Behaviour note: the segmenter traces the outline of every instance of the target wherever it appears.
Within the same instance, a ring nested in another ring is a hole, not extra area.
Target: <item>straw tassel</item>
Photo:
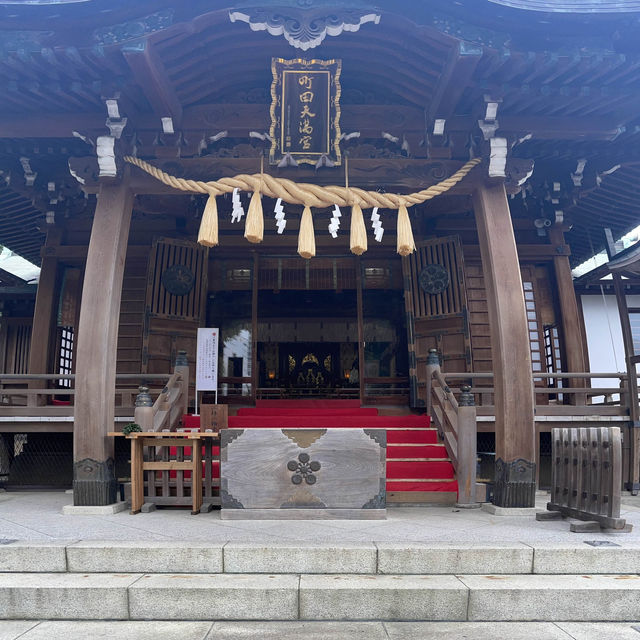
[[[251,243],[258,243],[262,242],[264,233],[264,225],[263,212],[260,192],[257,189],[252,195],[248,209],[245,225],[245,230],[244,237]]]
[[[315,256],[316,252],[315,240],[312,213],[309,206],[305,206],[303,212],[300,225],[298,241],[298,254],[305,259],[309,259]]]
[[[398,209],[397,228],[397,253],[403,256],[407,256],[416,250],[411,224],[407,208],[403,202]]]
[[[367,235],[361,207],[358,203],[354,203],[351,208],[350,246],[351,252],[356,255],[362,255],[367,249]]]
[[[215,193],[210,193],[203,214],[199,230],[198,239],[198,243],[204,246],[210,247],[214,247],[218,245],[218,215],[216,197]]]

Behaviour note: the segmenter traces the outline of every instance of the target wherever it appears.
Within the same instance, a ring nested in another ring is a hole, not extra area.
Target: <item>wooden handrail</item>
[[[427,364],[427,410],[435,422],[457,474],[458,488],[458,503],[462,505],[472,505],[476,503],[475,493],[476,477],[477,434],[476,411],[473,401],[473,396],[466,387],[459,403],[440,369],[435,353],[431,351]]]
[[[554,372],[552,373],[548,372],[532,371],[532,377],[537,378],[608,378],[627,379],[627,372]],[[447,372],[441,374],[444,379],[491,379],[495,375],[491,372]]]

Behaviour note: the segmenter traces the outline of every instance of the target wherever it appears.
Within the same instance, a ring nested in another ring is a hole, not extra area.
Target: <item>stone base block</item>
[[[640,613],[640,576],[592,575],[543,575],[473,576],[463,575],[457,577],[470,589],[468,620],[501,621],[612,621],[637,620]]]
[[[532,573],[534,551],[531,547],[522,543],[504,544],[479,543],[463,545],[455,543],[437,543],[377,543],[378,551],[378,572],[384,574],[483,574],[487,573],[504,574]]]
[[[574,521],[570,523],[570,531],[577,533],[584,533],[595,532],[599,533],[601,531],[601,527],[599,523],[595,521]]]
[[[213,637],[209,635],[211,622],[157,621],[150,622],[134,621],[46,621],[41,623],[21,640],[104,640],[108,639],[123,640],[205,640]],[[13,638],[15,636],[5,636],[0,634],[0,639]],[[19,638],[16,633],[15,639]]]
[[[580,546],[558,543],[538,543],[534,545],[534,557],[533,572],[537,574],[640,574],[640,544],[608,547],[593,547],[579,542]]]
[[[358,576],[313,576],[303,575],[300,579],[300,618],[310,620],[391,620],[395,619],[412,620],[466,620],[468,590],[455,576],[384,576],[380,575]]]
[[[224,546],[224,570],[229,573],[283,573],[330,574],[376,574],[376,546],[372,543],[343,543],[339,544],[315,543],[270,543],[266,546],[253,543],[236,543],[230,542]]]
[[[129,604],[130,618],[136,620],[154,619],[181,620],[294,620],[298,618],[298,587],[299,577],[295,575],[227,574],[210,575],[168,574],[164,575],[146,575],[129,589]]]
[[[286,509],[222,509],[220,513],[221,520],[240,520],[244,519],[269,520],[309,520],[346,519],[375,520],[386,519],[386,509],[296,509],[288,508]]]
[[[44,572],[48,573],[65,572],[67,568],[65,549],[67,542],[37,542],[17,541],[10,544],[0,546],[0,566],[4,572]]]
[[[528,508],[508,508],[500,507],[490,503],[486,503],[482,505],[482,510],[496,516],[528,516],[535,517],[540,510],[534,507]]]
[[[67,505],[63,506],[62,511],[63,515],[112,515],[127,510],[128,506],[125,502],[121,502],[117,503],[101,506],[83,506]]]
[[[542,512],[536,513],[536,521],[542,521],[561,520],[563,517],[561,513],[557,511],[546,511]]]
[[[135,574],[96,574],[44,573],[0,573],[0,616],[4,619],[102,619],[125,619],[129,618],[127,588],[141,577]]]
[[[222,549],[225,543],[194,541],[81,541],[67,547],[67,556],[68,570],[72,572],[94,573],[107,572],[173,573],[219,573],[223,571]]]

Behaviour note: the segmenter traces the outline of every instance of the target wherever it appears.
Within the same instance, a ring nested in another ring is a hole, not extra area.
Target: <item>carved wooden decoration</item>
[[[333,10],[323,7],[312,9],[297,9],[290,7],[283,11],[271,9],[258,8],[230,11],[229,16],[231,22],[241,21],[250,25],[252,31],[261,31],[266,30],[271,36],[283,36],[290,45],[303,51],[319,46],[327,36],[338,36],[344,31],[355,32],[359,30],[361,25],[371,22],[378,25],[381,14],[373,12],[360,10]]]
[[[302,163],[333,166],[341,164],[341,154],[339,144],[340,132],[340,82],[341,60],[286,60],[274,57],[272,65],[273,72],[270,134],[272,141],[269,161],[273,164],[295,164]]]

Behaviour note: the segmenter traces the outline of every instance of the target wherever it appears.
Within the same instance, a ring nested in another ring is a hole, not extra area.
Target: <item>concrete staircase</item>
[[[573,544],[440,544],[396,543],[312,544],[294,543],[270,544],[227,542],[115,542],[33,543],[8,541],[0,546],[0,618],[4,620],[104,620],[213,621],[217,620],[350,621],[640,621],[640,545],[593,547],[581,542]]]

